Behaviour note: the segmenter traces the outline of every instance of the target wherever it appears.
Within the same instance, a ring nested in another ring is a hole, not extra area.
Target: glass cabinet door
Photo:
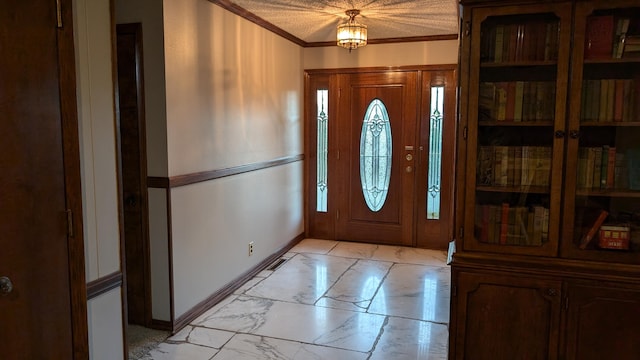
[[[503,8],[496,14],[495,10],[474,9],[471,22],[470,96],[468,106],[468,160],[465,220],[465,228],[472,231],[472,240],[465,236],[465,249],[533,255],[556,255],[558,247],[563,151],[569,56],[568,46],[571,22],[571,4],[546,4]]]
[[[567,157],[567,177],[565,211],[567,223],[564,227],[563,236],[562,256],[566,257],[619,262],[639,262],[640,256],[640,6],[637,1],[609,1],[600,3],[608,7],[596,7],[591,3],[579,3],[576,8],[575,37],[571,86],[571,99],[569,133]]]

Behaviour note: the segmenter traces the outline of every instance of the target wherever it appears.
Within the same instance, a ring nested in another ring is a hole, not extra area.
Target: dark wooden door
[[[451,355],[452,359],[502,360],[523,359],[558,359],[558,350],[560,319],[561,281],[539,279],[523,278],[516,276],[468,273],[462,272],[453,276],[458,279],[454,285],[456,295],[452,297],[452,309],[455,313],[455,334],[450,341],[455,341],[456,353]]]
[[[125,266],[128,319],[130,324],[149,325],[151,318],[150,282],[147,197],[146,144],[144,109],[142,46],[142,24],[118,24],[117,31],[118,92],[121,167],[123,194],[123,208],[125,248]]]
[[[607,359],[630,360],[640,358],[640,343],[638,339],[640,332],[640,289],[605,288],[597,285],[592,286],[584,285],[569,285],[568,290],[569,307],[568,311],[566,359],[585,360]]]
[[[61,29],[57,27],[56,1],[24,0],[3,2],[0,18],[0,108],[3,134],[0,144],[0,261],[0,273],[4,287],[0,300],[0,359],[74,359],[74,339],[86,338],[86,318],[82,315],[87,303],[74,301],[87,297],[78,293],[85,288],[78,289],[78,270],[84,271],[83,257],[77,257],[77,243],[82,244],[81,226],[70,227],[81,232],[74,236],[69,229],[68,214],[81,224],[81,211],[67,212],[74,209],[69,198],[78,194],[68,192],[79,178],[79,167],[74,168],[74,176],[67,176],[67,171],[77,165],[77,124],[75,120],[75,98],[65,81],[73,78],[73,47],[70,27]],[[75,139],[75,159],[65,151]],[[84,327],[74,327],[78,318],[85,323]],[[71,27],[70,12],[63,17]],[[68,10],[71,6],[71,2],[63,1],[62,5]],[[68,110],[73,112],[73,121],[68,122]],[[76,357],[85,352],[76,348]],[[85,282],[82,274],[79,281]]]
[[[415,72],[388,72],[384,73],[363,73],[339,75],[339,114],[337,134],[339,152],[338,157],[338,173],[337,196],[338,211],[336,226],[336,235],[338,239],[400,245],[414,245],[413,234],[416,143],[418,138],[416,128],[417,106],[417,81]],[[379,157],[379,148],[374,149],[374,159],[368,159],[365,148],[386,136],[386,124],[374,121],[369,125],[373,131],[363,137],[363,133],[368,131],[362,126],[368,111],[376,98],[379,102],[380,117],[384,118],[383,107],[388,115],[389,139],[381,140],[380,147],[389,146],[390,151],[388,158]],[[387,169],[388,160],[391,162],[388,186],[384,174]],[[378,209],[370,205],[374,196],[373,202],[382,202],[382,206]],[[362,178],[374,179],[373,185]]]

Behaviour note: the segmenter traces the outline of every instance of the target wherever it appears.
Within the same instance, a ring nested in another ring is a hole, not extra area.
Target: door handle
[[[11,293],[13,289],[13,285],[11,281],[8,277],[4,276],[0,277],[0,296],[5,296]]]

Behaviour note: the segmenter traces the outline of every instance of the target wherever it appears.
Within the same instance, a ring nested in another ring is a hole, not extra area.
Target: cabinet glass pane
[[[575,215],[573,227],[573,243],[577,248],[589,253],[620,254],[640,251],[640,7],[615,10],[603,9],[595,11],[586,20],[579,126],[579,142],[576,158],[576,182]]]
[[[478,93],[474,238],[481,243],[506,246],[531,247],[541,247],[550,241],[551,176],[556,105],[557,61],[558,57],[560,22],[557,16],[548,12],[523,16],[501,16],[489,17],[481,24],[481,36]]]

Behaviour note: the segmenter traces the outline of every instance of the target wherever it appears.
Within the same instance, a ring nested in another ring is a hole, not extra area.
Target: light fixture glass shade
[[[345,12],[349,17],[348,21],[337,26],[337,45],[346,48],[350,51],[359,47],[365,46],[367,43],[367,26],[359,23],[355,20],[355,16],[359,14],[359,10],[349,10]]]

